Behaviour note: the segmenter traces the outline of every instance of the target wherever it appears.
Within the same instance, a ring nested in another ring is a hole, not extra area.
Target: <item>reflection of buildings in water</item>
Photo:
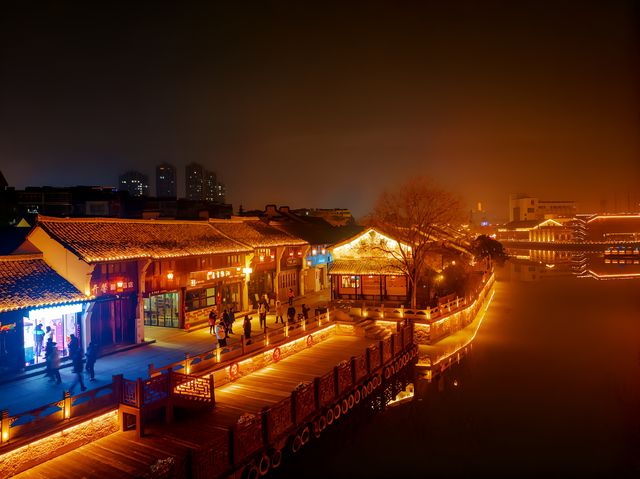
[[[632,258],[613,258],[600,254],[583,254],[579,269],[576,269],[576,276],[584,278],[592,278],[600,280],[610,280],[631,279],[640,278],[640,259]]]
[[[505,265],[504,271],[510,280],[529,281],[538,281],[545,278],[563,276],[568,276],[574,273],[574,269],[577,253],[570,251],[507,249],[510,259]]]

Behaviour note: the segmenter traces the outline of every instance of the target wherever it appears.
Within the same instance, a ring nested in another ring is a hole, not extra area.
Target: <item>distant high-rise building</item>
[[[156,166],[156,196],[159,198],[177,198],[176,181],[176,169],[172,164],[164,163]]]
[[[127,191],[132,196],[140,197],[141,196],[147,196],[149,188],[148,176],[136,171],[129,171],[119,176],[119,191]]]
[[[204,199],[204,169],[201,164],[191,163],[185,167],[185,174],[186,198],[190,200],[200,200]]]
[[[204,168],[200,164],[192,163],[186,166],[186,198],[192,200],[202,200],[214,203],[221,204],[225,203],[225,197],[226,193],[224,185],[218,181],[217,174]]]
[[[218,180],[216,173],[204,169],[204,199],[211,202],[221,204],[225,202],[225,192],[224,185],[220,182]]]

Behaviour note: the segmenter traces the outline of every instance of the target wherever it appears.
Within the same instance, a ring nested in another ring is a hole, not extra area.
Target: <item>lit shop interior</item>
[[[84,303],[51,307],[28,310],[28,317],[23,317],[25,366],[28,366],[45,362],[45,348],[48,337],[47,332],[47,326],[52,330],[50,334],[62,358],[68,356],[67,345],[71,334],[75,334],[79,339],[81,321]],[[36,328],[41,323],[44,333],[41,344],[37,339]]]

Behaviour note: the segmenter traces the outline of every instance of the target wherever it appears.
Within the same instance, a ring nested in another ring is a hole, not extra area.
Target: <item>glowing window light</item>
[[[69,305],[66,305],[37,309],[29,311],[29,319],[31,320],[44,319],[49,320],[58,318],[66,314],[71,314],[78,313],[82,311],[82,304],[73,304]]]
[[[173,272],[169,272],[168,274],[167,272],[167,276],[166,274],[168,280],[173,280],[174,278],[174,274]]]

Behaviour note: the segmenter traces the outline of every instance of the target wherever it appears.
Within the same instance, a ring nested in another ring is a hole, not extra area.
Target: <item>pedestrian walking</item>
[[[288,322],[291,323],[295,322],[295,308],[291,305],[290,305],[287,310],[287,312]]]
[[[47,341],[45,348],[45,374],[49,379],[49,381],[54,381],[53,368],[53,357],[54,343],[51,341]]]
[[[73,373],[75,374],[75,378],[69,388],[70,395],[72,394],[74,387],[79,383],[81,387],[81,391],[87,391],[83,379],[83,364],[82,351],[78,348],[76,348],[72,357],[71,356],[73,367]]]
[[[97,357],[97,346],[94,342],[90,342],[86,352],[86,365],[85,367],[90,376],[90,381],[95,381],[95,364]]]
[[[243,326],[245,340],[245,344],[247,344],[248,345],[252,343],[251,338],[251,333],[252,329],[251,318],[249,315],[246,315],[244,319]]]
[[[52,341],[52,342],[55,341],[54,334],[54,332],[51,326],[46,326],[45,333],[45,340],[44,338],[45,344],[45,346],[47,342]]]
[[[259,324],[261,329],[265,329],[266,325],[267,307],[265,303],[261,302],[258,309],[259,317]]]
[[[59,370],[60,368],[60,356],[59,352],[57,348],[57,343],[51,341],[47,343],[51,345],[50,348],[50,363],[51,381],[55,381],[57,385],[61,383],[61,378]]]
[[[35,351],[35,355],[38,360],[43,352],[44,341],[45,337],[45,331],[43,330],[43,326],[41,323],[36,326],[34,333]]]
[[[288,293],[288,303],[291,307],[293,305],[294,293],[292,288],[289,288]]]
[[[276,300],[276,317],[275,324],[277,324],[279,319],[282,324],[284,324],[283,313],[284,315],[284,308],[281,302],[282,301]]]
[[[209,327],[209,332],[212,336],[214,334],[215,322],[216,324],[217,316],[214,307],[209,313],[209,317],[208,321]]]
[[[73,360],[73,356],[74,358],[76,352],[79,351],[79,343],[78,338],[74,335],[76,334],[70,334],[70,335],[68,343],[68,349],[69,355]]]
[[[306,320],[308,320],[309,319],[308,314],[310,310],[310,307],[308,307],[303,303],[301,307],[302,313],[302,317]]]
[[[235,321],[235,313],[234,308],[232,305],[229,310],[229,325],[228,334],[234,334],[233,331],[233,325]]]
[[[225,329],[225,333],[228,335],[229,330],[229,326],[230,320],[228,310],[225,308],[223,312],[222,321]]]
[[[215,327],[215,332],[219,347],[226,347],[227,345],[226,334],[226,326],[222,320],[218,322],[218,323]]]

